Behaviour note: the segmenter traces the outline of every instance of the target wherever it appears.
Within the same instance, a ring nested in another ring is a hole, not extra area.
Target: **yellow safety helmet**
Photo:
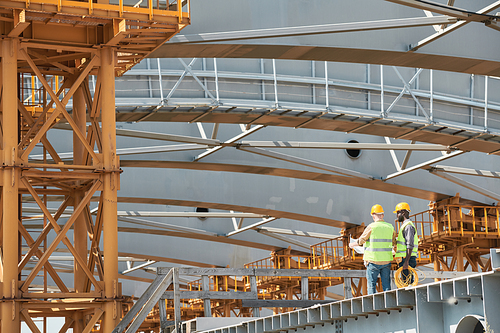
[[[395,211],[392,213],[396,213],[401,210],[407,210],[409,212],[411,211],[410,208],[409,204],[405,202],[400,202],[402,203],[397,204],[395,208]]]
[[[384,212],[382,206],[378,204],[376,204],[372,206],[371,210],[371,214],[383,214]]]

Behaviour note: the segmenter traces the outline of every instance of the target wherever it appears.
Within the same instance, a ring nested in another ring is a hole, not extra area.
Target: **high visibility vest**
[[[392,243],[394,231],[394,227],[390,224],[386,222],[382,221],[378,221],[371,224],[371,228],[372,230],[369,238],[364,245],[365,245],[363,259],[366,261],[393,261],[392,248]]]
[[[411,256],[415,256],[416,257],[418,253],[418,241],[417,230],[415,226],[411,220],[407,220],[401,227],[398,234],[397,240],[397,244],[396,257],[406,257],[407,246],[403,235],[403,232],[406,227],[406,226],[410,225],[415,229],[414,240],[414,246],[412,250]]]

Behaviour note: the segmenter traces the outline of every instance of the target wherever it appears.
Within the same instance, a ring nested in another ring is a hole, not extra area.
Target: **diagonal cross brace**
[[[394,69],[397,75],[403,83],[405,88],[412,97],[425,116],[428,121],[430,120],[428,115],[425,110],[412,91],[409,85],[405,81],[398,70],[395,66],[392,66]],[[420,73],[419,71],[418,74]]]
[[[414,44],[411,44],[410,47],[409,52],[413,52],[426,45],[434,41],[439,38],[444,36],[461,27],[471,22],[463,19],[463,21],[459,21],[439,31],[432,35],[425,38]],[[500,1],[495,1],[495,2],[477,11],[477,14],[484,14],[496,9],[500,7]]]
[[[173,280],[173,269],[170,269],[166,275],[158,275],[144,293],[131,308],[112,332],[113,333],[124,333],[136,332],[140,325],[154,306],[160,299],[163,294],[172,282]],[[129,328],[125,332],[125,328],[130,324]]]
[[[22,159],[26,159],[34,147],[49,128],[59,114],[62,113],[82,143],[96,161],[100,161],[98,157],[93,151],[93,150],[87,142],[86,139],[77,127],[72,118],[65,109],[65,106],[69,99],[84,80],[97,62],[100,60],[98,56],[94,56],[86,65],[77,78],[68,92],[65,96],[62,101],[60,101],[44,78],[42,74],[28,54],[25,49],[21,49],[20,51],[46,90],[56,105],[56,109],[39,131],[35,136],[30,144],[22,154]]]
[[[254,127],[230,139],[223,143],[223,145],[208,149],[203,153],[200,154],[195,157],[193,161],[195,162],[211,154],[216,152],[221,149],[224,148],[224,144],[231,144],[265,127],[265,125],[258,125]]]
[[[188,71],[186,68],[184,71],[177,81],[171,89],[167,96],[166,96],[165,100],[168,101],[179,86],[184,78],[188,73]],[[192,65],[196,62],[197,58],[193,58],[189,64],[188,66],[190,69]],[[184,62],[183,64],[185,66],[186,66]],[[162,103],[164,102],[162,101],[161,101]]]
[[[215,104],[216,100],[215,98],[212,94],[206,87],[198,78],[192,71],[192,69],[191,64],[189,67],[180,57],[179,60],[184,67],[186,72],[188,72],[196,81],[201,87],[208,95],[212,100]]]
[[[387,110],[384,111],[385,116],[389,115],[388,114],[401,98],[404,94],[407,89],[407,87],[405,84],[404,86],[400,93],[387,109]],[[421,67],[414,75],[408,83],[408,86],[412,84],[422,71]]]

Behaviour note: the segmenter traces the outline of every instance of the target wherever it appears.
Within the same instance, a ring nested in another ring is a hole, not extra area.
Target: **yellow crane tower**
[[[72,328],[75,333],[95,331],[110,333],[121,318],[122,298],[118,279],[117,218],[116,214],[120,167],[116,151],[115,116],[115,76],[121,75],[190,23],[189,0],[0,0],[1,60],[1,173],[1,264],[0,268],[1,286],[1,332],[18,333],[23,320],[33,332],[40,332],[32,318],[64,317],[63,333]],[[46,132],[59,123],[66,123],[73,133],[73,157],[64,160]],[[49,257],[62,248],[73,256],[73,285],[68,287],[60,275],[60,269],[50,263]],[[38,205],[43,212],[43,225],[36,225],[22,214],[22,205],[26,202]],[[96,218],[90,213],[91,203],[97,208]],[[71,99],[73,107],[71,112],[66,107]],[[96,88],[90,89],[89,76]]]

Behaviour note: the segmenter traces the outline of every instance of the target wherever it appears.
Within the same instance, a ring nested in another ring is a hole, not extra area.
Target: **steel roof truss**
[[[239,228],[239,229],[228,233],[224,236],[229,237],[230,237],[237,234],[241,233],[241,232],[257,228],[259,226],[268,223],[277,219],[279,219],[275,217],[268,217],[270,218],[266,218],[256,223],[250,225],[243,228]]]
[[[457,21],[457,19],[451,16],[435,16],[431,17],[419,17],[400,19],[395,19],[372,21],[353,22],[306,26],[301,26],[277,28],[234,31],[207,33],[184,35],[178,35],[172,38],[167,44],[174,43],[192,43],[215,42],[265,38],[270,38],[321,34],[350,32],[413,27],[441,24],[449,24]]]
[[[410,88],[409,84],[407,84],[401,75],[397,67],[393,66],[392,66],[397,75],[403,83],[405,88],[412,97],[416,103],[423,113],[427,120],[428,121],[430,121],[430,119],[427,113],[419,101]],[[417,77],[419,73],[423,70],[421,69],[419,69],[415,75],[414,77]]]
[[[248,147],[259,148],[285,148],[308,149],[353,149],[376,150],[408,150],[431,151],[450,151],[449,147],[437,144],[395,144],[391,143],[389,138],[389,140],[386,144],[382,143],[355,143],[333,142],[310,142],[288,141],[242,141],[239,143],[233,144],[237,147],[244,148]]]
[[[243,223],[244,217],[241,217],[239,221],[240,222],[237,222],[236,217],[233,216],[231,217],[233,225],[235,231],[241,228]],[[231,210],[230,213],[234,213],[235,212]]]
[[[182,65],[184,66],[185,70],[186,71],[190,74],[205,92],[212,100],[215,104],[217,101],[216,99],[212,94],[203,83],[199,80],[197,76],[193,73],[191,65],[188,66],[182,59],[183,58],[178,58]]]
[[[403,162],[401,166],[401,169],[406,169],[407,166],[411,155],[413,150],[408,150],[406,154],[405,155]],[[416,141],[411,141],[411,144],[415,144]]]
[[[434,30],[437,32],[438,32],[446,27],[446,25],[444,24],[440,25],[433,25]],[[425,15],[427,16],[425,17],[432,17],[434,16],[431,11],[425,10],[423,10]]]
[[[401,98],[404,94],[407,89],[409,89],[409,85],[411,85],[418,76],[419,76],[423,69],[421,67],[413,76],[407,85],[399,74],[399,78],[403,81],[404,85],[404,86],[400,93],[387,109],[384,112],[384,113],[385,118],[388,114]],[[392,66],[398,75],[399,73],[396,67]],[[415,98],[413,94],[412,93],[413,98]],[[407,92],[411,93],[410,91]]]
[[[138,270],[151,265],[155,263],[156,263],[156,261],[148,260],[147,262],[140,265],[134,267],[130,267],[126,270],[121,273],[124,274],[130,273],[134,271]],[[127,264],[128,266],[128,261]]]
[[[469,182],[435,169],[431,169],[430,172],[432,174],[447,180],[461,186],[497,201],[500,201],[500,195],[484,188],[476,185]]]
[[[448,173],[454,173],[468,175],[486,177],[500,178],[500,172],[494,171],[465,168],[449,166],[439,165],[437,165],[433,168],[437,171],[440,171]]]
[[[424,10],[428,10],[432,12],[447,15],[468,21],[473,21],[482,22],[492,18],[492,15],[484,14],[494,9],[482,10],[475,12],[448,5],[437,3],[431,1],[409,0],[385,0],[387,1],[404,5],[415,8],[418,8]],[[495,6],[493,4],[487,7]]]
[[[389,150],[392,159],[397,171],[401,171],[402,169],[400,165],[394,150],[392,149]],[[384,137],[387,144],[390,145],[391,145],[391,142],[389,137]]]
[[[256,229],[259,231],[265,231],[270,233],[281,234],[298,236],[325,239],[335,239],[341,236],[335,235],[313,232],[299,230],[287,229],[276,228],[270,227],[260,227]]]
[[[425,167],[437,162],[451,158],[462,154],[466,152],[464,151],[456,151],[443,156],[441,156],[427,161],[406,169],[391,174],[387,176],[384,180],[388,180],[399,176],[408,173]]]
[[[149,221],[142,219],[126,217],[119,217],[118,219],[121,221],[134,224],[153,227],[162,229],[178,231],[179,232],[199,234],[205,235],[216,236],[219,234],[212,232],[204,230],[187,227],[158,222]]]
[[[123,129],[116,129],[116,134],[120,136],[146,139],[177,142],[191,143],[216,146],[220,144],[220,140],[211,139],[207,139],[195,137],[179,135],[171,134],[158,133],[154,132],[133,130]],[[58,124],[53,128],[68,130],[73,130],[68,124]]]
[[[175,91],[177,89],[184,78],[188,73],[189,72],[185,69],[184,71],[171,89],[167,96],[166,95],[165,101],[169,102],[168,101],[171,97]],[[188,67],[190,67],[196,62],[197,58],[193,58],[189,64]],[[185,65],[185,64],[186,63],[182,64]]]
[[[239,147],[239,149],[245,151],[289,162],[307,166],[319,169],[350,176],[354,177],[368,179],[370,180],[374,178],[371,176],[354,171],[338,167],[325,164],[324,163],[316,162],[301,158],[289,155],[271,151],[259,148],[243,147]]]
[[[257,232],[273,238],[277,239],[289,244],[292,244],[305,249],[310,250],[310,245],[306,243],[284,236],[269,232],[263,229],[256,229]]]
[[[460,21],[453,24],[418,42],[410,45],[410,51],[415,51],[424,46],[434,41],[439,38],[444,36],[453,31],[469,23],[471,21],[466,20]],[[476,12],[479,14],[483,14],[491,11],[496,9],[500,7],[500,1],[496,1],[490,5],[483,8]],[[496,22],[491,20],[487,20],[485,24],[488,27],[496,29],[492,26],[497,24]],[[400,0],[397,1],[389,0],[387,1],[400,2]]]
[[[234,143],[240,139],[241,139],[265,127],[265,125],[258,125],[230,139],[225,142],[220,146],[209,149],[205,152],[201,154],[200,154],[194,158],[194,162],[198,161],[203,158],[211,154],[216,152],[221,149],[224,148],[225,145]]]
[[[231,210],[228,214],[228,212],[160,212],[156,211],[152,212],[140,211],[118,211],[116,216],[133,217],[165,217],[188,218],[192,217],[203,218],[241,218],[239,219],[248,218],[262,218],[266,216],[259,214],[249,213],[235,212]]]

